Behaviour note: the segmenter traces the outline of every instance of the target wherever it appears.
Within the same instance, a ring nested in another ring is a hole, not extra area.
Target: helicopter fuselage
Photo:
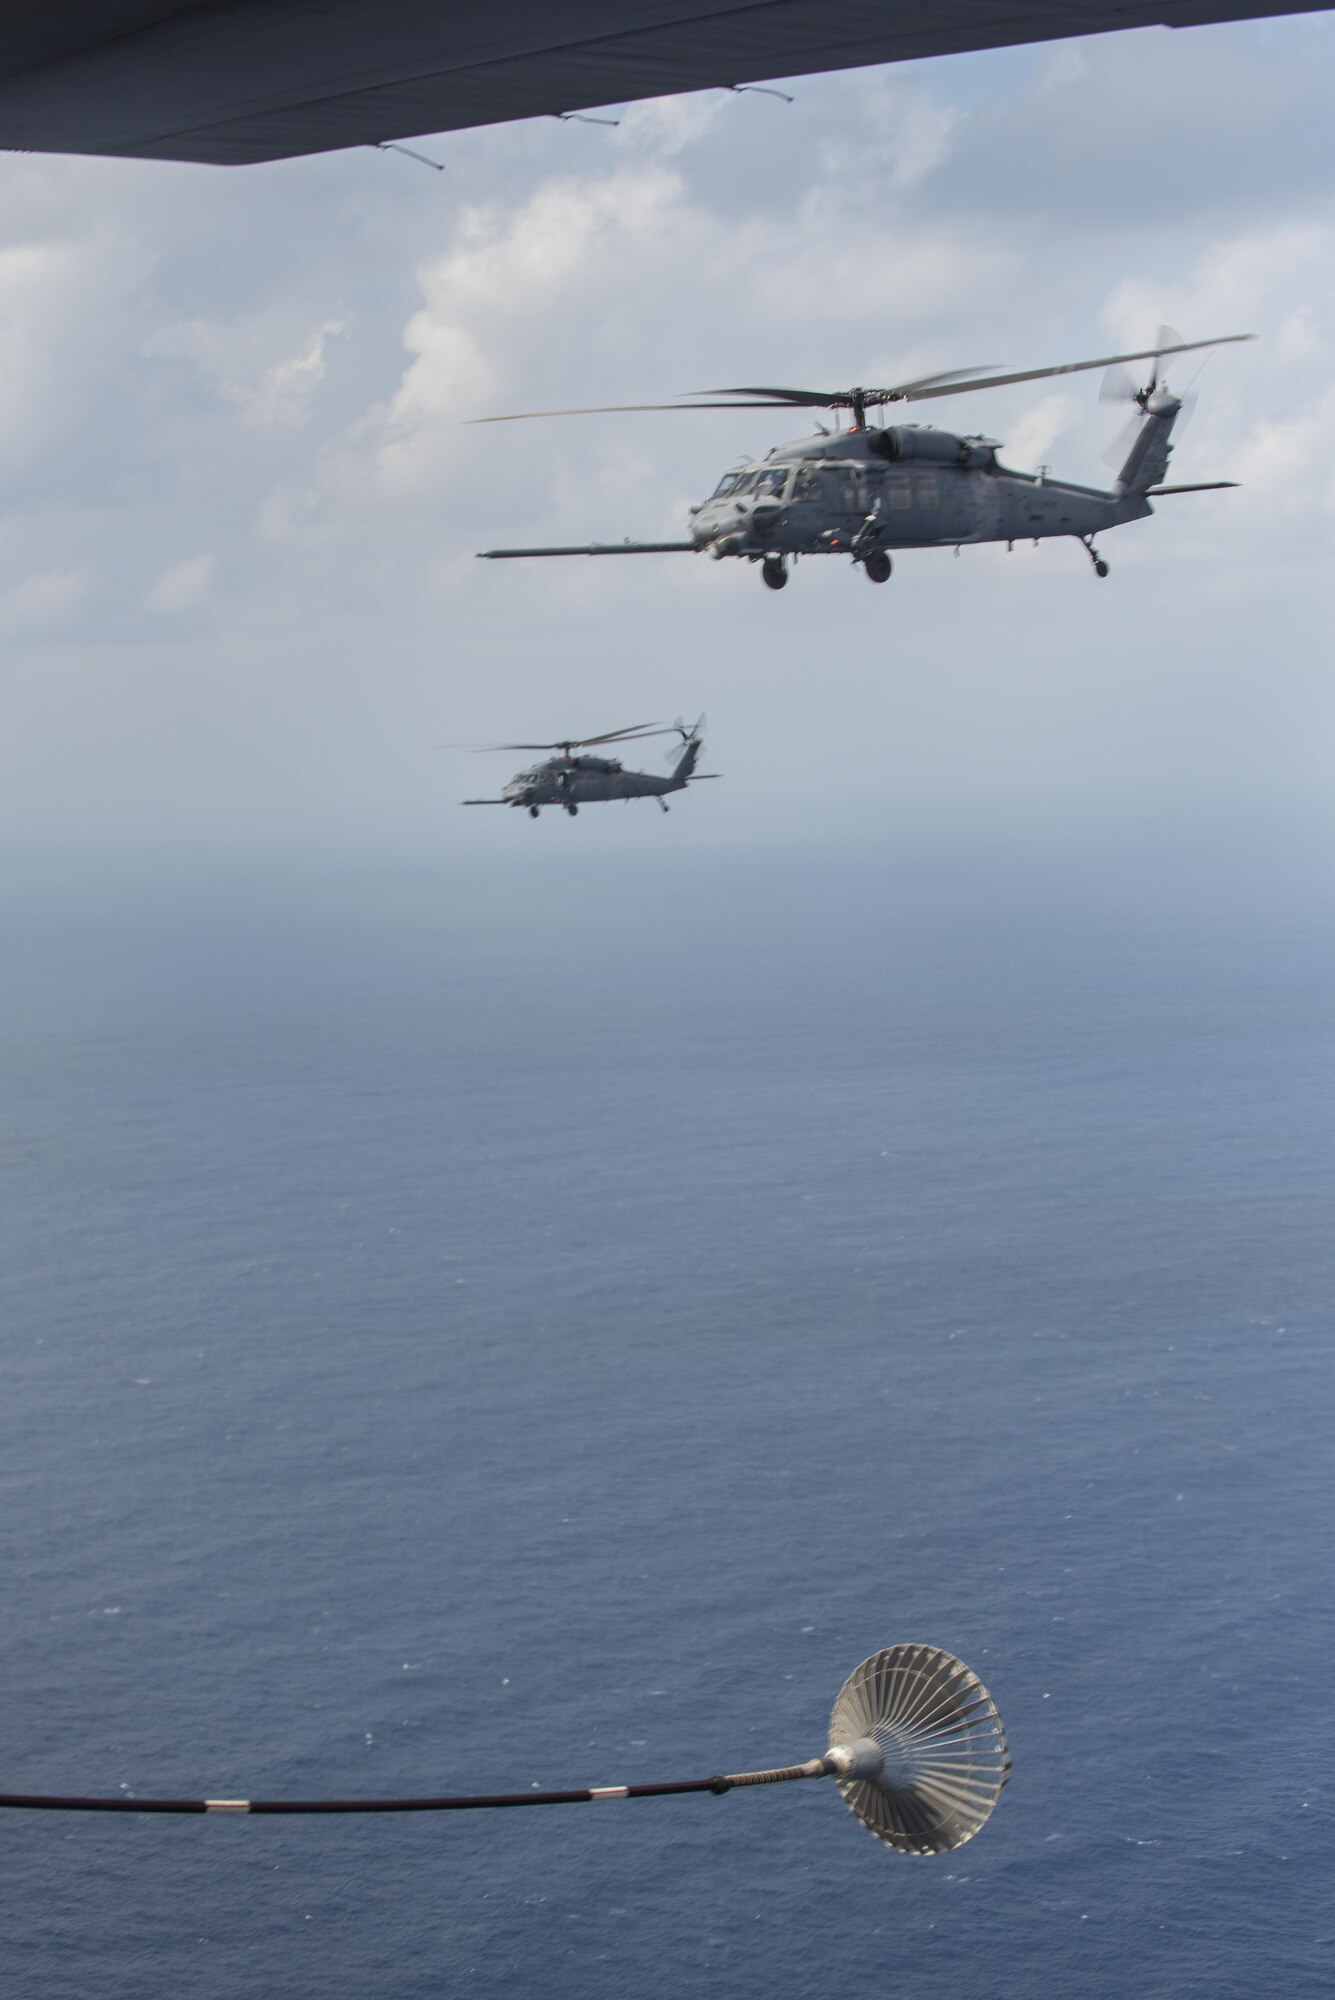
[[[869,546],[894,550],[1070,535],[1082,539],[1153,511],[1143,492],[1101,490],[1007,468],[998,461],[995,441],[909,425],[817,436],[774,448],[762,461],[745,464],[726,475],[710,499],[692,511],[690,535],[696,547],[720,558],[731,555],[754,559],[825,553],[856,554]]]
[[[648,773],[625,770],[617,760],[581,755],[548,759],[520,773],[501,789],[506,804],[525,807],[578,804],[643,797],[658,797],[685,788],[687,776],[668,775],[661,777]]]

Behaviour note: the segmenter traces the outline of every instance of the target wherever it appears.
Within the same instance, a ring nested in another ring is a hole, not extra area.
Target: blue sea
[[[1008,1723],[1015,1775],[989,1826],[958,1854],[911,1860],[879,1848],[828,1785],[518,1813],[304,1820],[0,1814],[5,1992],[61,2000],[534,1996],[570,2000],[894,1995],[1166,2000],[1327,1994],[1335,1933],[1330,1699],[1335,1137],[1335,952],[1329,883],[1183,846],[1167,859],[946,853],[612,860],[545,837],[492,864],[8,859],[4,867],[3,1332],[0,1336],[1,1789],[175,1796],[389,1795],[678,1779],[817,1755],[838,1686],[866,1653],[904,1638],[947,1646],[982,1674]]]

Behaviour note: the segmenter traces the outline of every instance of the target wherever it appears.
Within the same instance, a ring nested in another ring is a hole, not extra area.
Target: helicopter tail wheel
[[[565,809],[568,815],[572,817],[576,816],[578,811],[578,806],[576,802],[572,800],[568,800],[565,805]]]
[[[530,817],[536,820],[539,816],[539,807],[535,804],[529,804],[528,811]]]
[[[863,565],[867,577],[874,583],[881,584],[889,580],[892,570],[892,564],[890,556],[882,550],[873,550],[864,558]]]
[[[1101,579],[1106,577],[1109,572],[1109,565],[1099,554],[1093,543],[1091,538],[1081,537],[1082,544],[1085,548],[1090,559],[1096,575]]]
[[[782,557],[766,557],[762,564],[762,577],[765,584],[772,590],[782,590],[788,582],[788,573],[786,565]]]

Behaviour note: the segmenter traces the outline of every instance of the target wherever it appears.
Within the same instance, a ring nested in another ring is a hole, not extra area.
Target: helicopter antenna
[[[971,1839],[988,1819],[1009,1776],[1010,1762],[1000,1716],[978,1677],[951,1655],[928,1645],[901,1643],[863,1661],[838,1694],[831,1717],[827,1752],[795,1765],[670,1782],[509,1793],[366,1799],[265,1800],[242,1798],[182,1799],[0,1793],[0,1808],[76,1812],[269,1816],[485,1810],[730,1791],[833,1776],[852,1811],[879,1841],[903,1853],[928,1854],[950,1851]]]
[[[618,118],[605,118],[574,111],[550,113],[560,122],[577,122],[615,128],[623,122]]]

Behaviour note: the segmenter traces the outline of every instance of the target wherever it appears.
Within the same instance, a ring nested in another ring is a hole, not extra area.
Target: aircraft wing
[[[0,148],[232,164],[250,163],[742,83],[1158,24],[1170,27],[1319,10],[1310,0],[1064,0],[795,0],[494,0],[473,7],[436,0],[63,0],[9,0],[0,11]]]
[[[696,544],[688,541],[666,542],[624,542],[611,544],[592,544],[564,547],[542,547],[489,550],[478,552],[479,558],[488,560],[539,557],[622,555],[637,553],[699,552]]]

